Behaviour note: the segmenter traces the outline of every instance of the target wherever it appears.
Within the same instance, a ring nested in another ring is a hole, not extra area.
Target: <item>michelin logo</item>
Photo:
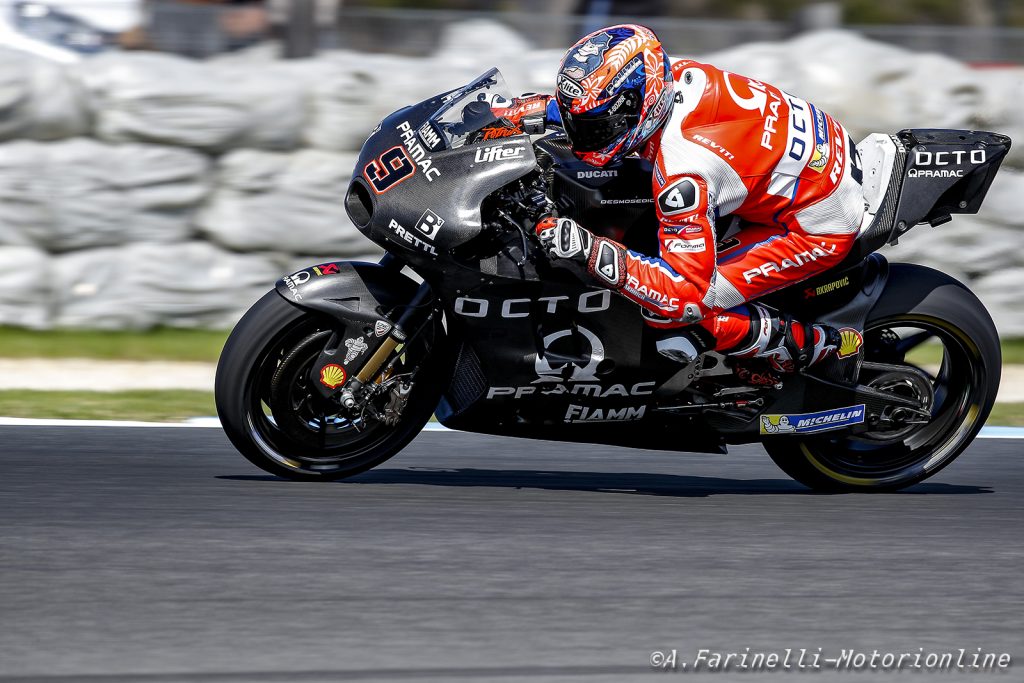
[[[764,435],[814,433],[837,429],[865,422],[865,405],[861,404],[823,412],[804,414],[774,414],[760,415],[760,434]]]

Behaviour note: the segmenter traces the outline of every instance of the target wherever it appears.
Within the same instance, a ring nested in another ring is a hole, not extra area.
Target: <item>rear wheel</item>
[[[411,390],[397,423],[389,424],[373,415],[380,411],[349,411],[335,401],[322,399],[310,382],[310,370],[326,346],[344,337],[344,326],[334,320],[298,309],[272,290],[253,306],[238,324],[227,341],[218,366],[215,390],[218,414],[229,438],[246,459],[267,472],[295,480],[333,480],[348,477],[373,467],[399,452],[415,437],[430,418],[440,398],[445,370],[441,359],[443,331],[439,321],[428,322],[428,328],[399,348],[399,359],[388,374],[377,379],[378,384],[410,377]],[[391,389],[381,392],[380,402],[388,401]]]
[[[918,410],[895,409],[879,417],[868,432],[854,436],[767,440],[764,445],[771,458],[791,477],[818,491],[892,491],[920,482],[947,466],[969,445],[983,425],[995,401],[1001,370],[1001,355],[997,331],[980,301],[965,287],[948,276],[921,266],[894,264],[885,291],[868,318],[864,332],[865,362],[860,381],[879,390],[913,400],[921,406]]]

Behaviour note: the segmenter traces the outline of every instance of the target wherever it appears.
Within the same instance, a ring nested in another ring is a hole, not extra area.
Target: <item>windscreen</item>
[[[510,98],[509,91],[501,74],[495,67],[488,71],[465,86],[452,91],[444,96],[444,103],[429,120],[438,134],[442,136],[446,143],[446,148],[450,149],[463,146],[469,136],[497,120],[491,108],[508,106]]]

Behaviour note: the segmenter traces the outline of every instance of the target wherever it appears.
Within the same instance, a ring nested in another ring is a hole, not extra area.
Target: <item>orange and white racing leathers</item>
[[[650,325],[667,327],[698,324],[713,335],[715,349],[743,356],[772,354],[779,335],[779,319],[759,305],[753,311],[744,303],[829,269],[841,261],[853,245],[865,212],[858,157],[853,141],[840,123],[812,104],[768,84],[694,61],[678,61],[673,67],[676,95],[671,117],[640,152],[654,165],[653,188],[659,225],[659,256],[643,255],[605,238],[597,238],[589,252],[588,273],[601,285],[615,289],[641,306]],[[515,123],[546,108],[548,121],[559,121],[558,109],[547,95],[521,99],[497,113]],[[741,218],[742,230],[726,239],[716,234],[715,219],[729,215]],[[793,328],[798,345],[813,341],[817,360],[827,351],[819,330],[812,341],[806,340],[803,326]],[[550,218],[537,225],[538,233],[551,230],[558,222]]]
[[[716,349],[730,349],[750,338],[750,320],[744,302],[815,275],[839,263],[852,247],[864,214],[860,169],[853,141],[840,123],[810,103],[770,85],[693,61],[675,63],[676,98],[671,118],[641,153],[654,164],[653,190],[659,222],[660,254],[653,258],[625,249],[625,279],[620,292],[654,314],[647,320],[661,326],[699,323],[716,337]],[[739,216],[744,228],[716,253],[715,218],[728,215]]]

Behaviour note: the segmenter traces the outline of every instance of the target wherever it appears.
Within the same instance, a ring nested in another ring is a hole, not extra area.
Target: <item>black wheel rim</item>
[[[398,427],[391,427],[370,418],[347,417],[341,407],[318,400],[310,383],[310,368],[336,331],[322,321],[311,318],[301,321],[267,345],[257,360],[245,390],[245,401],[250,432],[262,452],[276,464],[300,474],[322,477],[341,472],[357,470],[379,457],[379,447],[386,441],[393,438]],[[416,360],[412,349],[405,349],[394,374],[410,371]],[[412,409],[417,393],[414,389],[407,411]],[[277,376],[278,396],[274,395],[274,377]]]
[[[978,428],[986,393],[986,371],[980,350],[966,334],[946,321],[923,316],[905,315],[870,322],[864,332],[865,361],[911,366],[924,372],[931,383],[934,398],[929,408],[932,420],[916,429],[892,432],[893,438],[885,438],[885,433],[808,440],[801,443],[801,450],[811,464],[831,479],[854,486],[883,486],[901,483],[940,468],[952,460],[973,437]]]

